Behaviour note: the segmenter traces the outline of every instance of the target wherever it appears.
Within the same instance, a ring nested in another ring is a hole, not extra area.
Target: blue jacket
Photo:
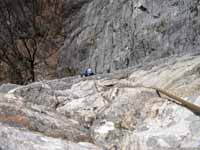
[[[83,75],[87,77],[87,76],[91,76],[94,75],[94,74],[91,68],[87,68],[84,73]]]

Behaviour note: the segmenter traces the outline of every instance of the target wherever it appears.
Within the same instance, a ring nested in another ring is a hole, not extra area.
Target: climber
[[[86,69],[85,72],[81,74],[81,77],[85,76],[85,77],[94,75],[94,74],[91,68],[90,67]]]

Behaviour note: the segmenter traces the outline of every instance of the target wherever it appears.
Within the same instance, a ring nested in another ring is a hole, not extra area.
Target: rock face
[[[66,1],[65,30],[66,39],[64,45],[60,50],[59,66],[58,67],[59,76],[61,77],[66,75],[66,70],[70,68],[78,73],[86,67],[91,66],[95,72],[100,73],[110,72],[116,70],[133,66],[141,62],[157,59],[176,54],[186,53],[199,52],[200,24],[199,12],[200,6],[199,0],[169,0],[171,1],[155,0],[151,1],[147,0],[74,0],[72,1]]]
[[[1,85],[0,104],[0,149],[5,150],[102,150],[170,150],[198,150],[200,146],[199,140],[200,136],[200,116],[189,109],[172,101],[164,95],[158,95],[155,90],[145,87],[150,86],[158,87],[185,99],[197,105],[200,105],[200,55],[186,55],[182,57],[172,57],[163,59],[110,74],[98,75],[86,78],[73,77],[34,83],[26,86],[6,85]]]
[[[63,140],[49,137],[43,135],[38,133],[33,133],[29,132],[25,129],[19,129],[11,127],[8,127],[8,126],[1,123],[0,124],[1,129],[0,131],[0,135],[1,139],[0,144],[0,149],[3,150],[100,150],[99,148],[88,143],[82,143],[76,144],[72,142],[67,142]]]

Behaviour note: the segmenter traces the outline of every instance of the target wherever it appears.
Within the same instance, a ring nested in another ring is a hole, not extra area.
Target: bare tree
[[[53,0],[49,1],[45,0],[1,0],[0,3],[0,60],[7,64],[9,67],[10,78],[12,82],[19,84],[24,84],[35,81],[35,68],[38,64],[43,63],[51,56],[56,52],[49,49],[43,49],[44,45],[47,43],[55,44],[54,40],[58,34],[61,34],[62,26],[62,7],[57,0]]]

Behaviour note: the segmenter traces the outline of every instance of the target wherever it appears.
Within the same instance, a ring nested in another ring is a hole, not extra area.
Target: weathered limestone
[[[140,85],[158,87],[185,99],[200,106],[200,86],[199,77],[200,59],[199,55],[186,55],[182,57],[172,57],[154,61],[149,63],[125,70],[121,70],[115,73],[110,74],[98,75],[86,78],[79,78],[81,77],[60,79],[35,83],[24,86],[20,86],[6,92],[0,94],[0,148],[3,150],[21,150],[25,149],[32,150],[48,149],[53,150],[70,149],[85,150],[89,149],[100,150],[113,150],[117,149],[124,150],[177,150],[181,149],[186,150],[198,150],[200,145],[199,141],[200,135],[200,116],[185,107],[173,102],[169,98],[164,95],[159,96],[155,90],[143,87]]]
[[[63,46],[60,50],[60,54],[58,70],[60,77],[65,76],[65,71],[69,68],[75,71],[78,73],[90,65],[96,73],[104,73],[137,65],[137,64],[174,55],[175,54],[180,55],[183,53],[188,53],[199,52],[200,30],[200,17],[199,12],[200,8],[200,4],[199,0],[172,0],[168,1],[158,0],[74,0],[72,1],[67,1],[67,8],[76,5],[72,11],[66,11],[65,26],[65,42]]]
[[[76,144],[72,142],[68,142],[58,138],[57,139],[55,138],[45,136],[39,133],[33,132],[29,132],[28,130],[24,129],[19,129],[11,127],[8,126],[1,123],[0,124],[0,138],[1,136],[0,145],[0,149],[3,150],[103,150],[91,144],[82,142]]]

